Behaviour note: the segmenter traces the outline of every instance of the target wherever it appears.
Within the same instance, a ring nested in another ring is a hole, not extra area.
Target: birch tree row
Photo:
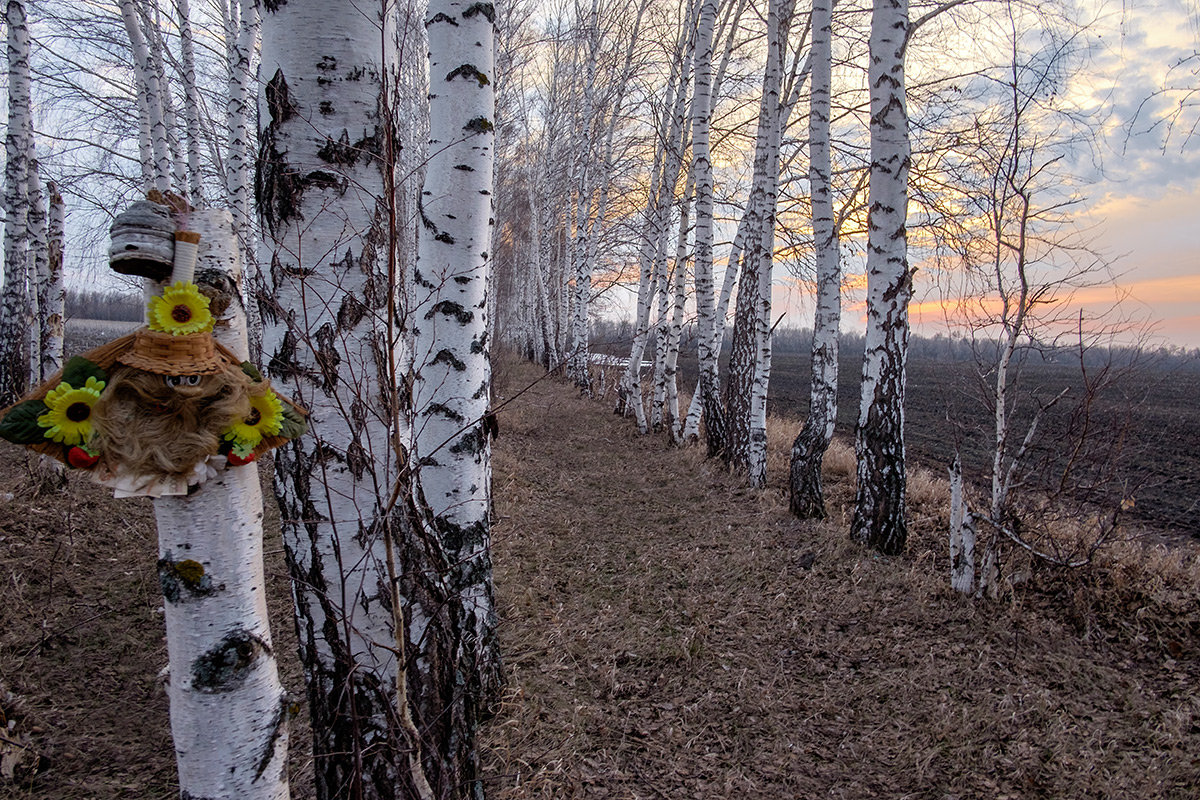
[[[1065,10],[941,3],[908,4],[899,0],[802,6],[783,0],[697,0],[674,5],[563,4],[534,19],[550,43],[510,78],[511,146],[502,152],[502,171],[521,184],[500,209],[502,295],[513,298],[498,314],[499,337],[548,367],[562,367],[582,392],[591,393],[589,317],[615,313],[605,304],[618,291],[632,327],[614,411],[628,417],[639,432],[664,431],[672,444],[698,440],[757,487],[766,486],[767,394],[771,365],[772,289],[782,279],[796,281],[809,294],[814,317],[791,322],[813,328],[811,393],[801,432],[792,445],[789,482],[793,513],[817,519],[826,515],[820,471],[837,420],[838,349],[847,255],[863,277],[866,342],[854,443],[858,470],[851,537],[885,554],[901,553],[906,541],[905,383],[914,262],[940,258],[947,245],[945,208],[980,192],[974,180],[998,174],[1002,158],[987,166],[954,153],[973,119],[986,126],[991,102],[972,89],[981,80],[1001,81],[1024,47],[1053,47],[1055,37],[1078,41],[1084,29]],[[626,30],[655,38],[657,47],[639,62],[634,90],[628,92],[630,55],[642,51],[621,37]],[[695,358],[697,378],[686,413],[680,410],[680,357]],[[628,117],[619,128],[597,124],[598,94],[606,86],[618,94],[607,108]],[[1026,347],[1035,336],[1005,333],[1008,349]],[[596,68],[604,52],[616,57],[607,71]],[[966,275],[983,268],[974,261],[956,266]],[[910,228],[916,226],[918,253],[910,255]],[[615,212],[605,202],[616,195],[624,200]],[[604,265],[589,253],[608,253]]]

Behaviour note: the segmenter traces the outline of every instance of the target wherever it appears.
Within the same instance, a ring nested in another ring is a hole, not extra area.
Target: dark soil
[[[1129,371],[1098,396],[1089,411],[1089,448],[1067,479],[1068,487],[1092,486],[1093,499],[1105,498],[1111,506],[1126,501],[1128,522],[1150,527],[1158,534],[1200,537],[1200,382],[1200,371],[1162,371],[1149,366]],[[905,445],[914,461],[943,474],[958,449],[962,453],[966,477],[981,486],[989,484],[994,424],[986,398],[991,387],[982,383],[973,362],[912,358],[907,368]],[[1062,456],[1084,423],[1076,411],[1084,393],[1078,364],[1050,364],[1024,365],[1017,394],[1016,428],[1022,438],[1037,403],[1049,400],[1065,388],[1070,392],[1043,420],[1033,452],[1026,460],[1032,483],[1059,485],[1065,463]],[[768,401],[770,413],[783,417],[804,417],[808,412],[811,361],[808,354],[774,353]],[[844,354],[840,364],[837,434],[852,438],[858,413],[862,355]],[[684,386],[695,385],[694,359],[682,361]],[[1088,377],[1098,380],[1098,370],[1093,368]]]

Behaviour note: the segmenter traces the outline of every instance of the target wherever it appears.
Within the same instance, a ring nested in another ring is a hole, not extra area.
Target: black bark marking
[[[459,304],[448,300],[444,300],[434,305],[429,312],[425,315],[425,319],[431,319],[435,314],[440,313],[448,317],[452,317],[462,325],[466,325],[472,322],[475,318],[473,312],[466,310]]]
[[[462,14],[463,19],[469,19],[479,14],[483,14],[490,24],[495,22],[495,8],[493,3],[477,2],[468,7]]]
[[[362,481],[364,476],[372,463],[370,455],[357,439],[350,443],[346,452],[346,464],[354,476],[356,481]]]
[[[434,414],[438,414],[460,425],[466,421],[463,415],[445,404],[441,403],[433,403],[426,408],[422,413],[426,416],[431,416]]]
[[[321,101],[319,104],[319,113],[325,116],[333,115],[335,112],[332,102],[328,101]]]
[[[316,69],[321,71],[328,72],[335,70],[337,67],[337,59],[327,55],[322,57],[320,61],[316,65]]]
[[[474,168],[466,164],[459,164],[454,167],[454,169],[462,171],[471,172],[475,172]]]
[[[469,284],[473,280],[471,277],[463,276],[456,276],[453,280],[460,285],[465,285]]]
[[[214,647],[197,658],[192,665],[193,686],[203,693],[219,693],[233,689],[245,678],[253,664],[263,655],[271,653],[271,649],[263,640],[245,629],[238,629],[229,633]]]
[[[452,245],[455,244],[455,239],[449,234],[444,232],[440,232],[433,238],[437,241]]]
[[[277,742],[286,729],[286,724],[290,702],[286,694],[280,698],[280,704],[273,722],[270,736],[264,747],[264,751],[257,766],[254,781],[260,780],[274,757]]]
[[[485,117],[478,117],[469,121],[463,128],[464,131],[475,133],[486,133],[494,131],[494,125],[490,120]]]
[[[425,24],[427,28],[435,23],[442,22],[448,23],[457,27],[458,23],[456,20],[444,13],[439,12],[439,13],[429,19]]]
[[[337,333],[331,324],[326,323],[314,334],[315,342],[314,357],[321,374],[325,393],[330,395],[334,392],[338,379],[338,368],[342,360],[337,345]]]
[[[382,152],[382,134],[377,127],[373,134],[365,134],[358,140],[351,143],[347,130],[343,129],[342,133],[336,141],[330,137],[318,151],[318,156],[327,163],[343,166],[352,167],[364,156],[379,157]]]
[[[268,229],[272,233],[290,220],[300,216],[299,207],[305,184],[298,172],[291,167],[277,145],[278,132],[281,125],[296,115],[297,108],[290,99],[288,86],[282,70],[277,71],[265,88],[268,112],[271,119],[262,132],[255,176],[255,195],[260,214]]]
[[[337,190],[339,194],[344,192],[347,182],[340,178],[335,174],[327,171],[317,170],[307,174],[302,180],[303,186],[326,190]]]
[[[355,328],[367,316],[368,310],[362,301],[352,294],[346,294],[337,312],[337,330],[344,332]]]
[[[443,349],[437,353],[433,359],[429,362],[429,366],[443,363],[458,371],[466,371],[467,367],[465,363],[460,360],[449,349]]]
[[[464,64],[449,72],[446,76],[445,80],[449,82],[459,77],[469,78],[476,80],[480,88],[487,86],[490,82],[489,78],[482,72],[472,65]]]

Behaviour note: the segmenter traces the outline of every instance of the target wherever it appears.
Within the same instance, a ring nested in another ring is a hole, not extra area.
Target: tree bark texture
[[[747,472],[752,486],[765,487],[765,399],[770,357],[770,292],[779,173],[779,154],[784,108],[780,97],[786,33],[783,22],[790,19],[790,10],[776,0],[771,0],[768,11],[768,49],[756,139],[753,181],[745,213],[747,243],[739,283],[726,393],[726,417],[728,434],[725,458],[727,462]]]
[[[834,217],[831,175],[831,146],[832,0],[815,0],[812,9],[811,89],[809,123],[810,180],[817,288],[812,351],[809,415],[792,446],[789,487],[791,511],[802,519],[824,519],[826,514],[821,475],[823,460],[833,436],[837,413],[837,398],[841,271],[839,234]]]
[[[27,256],[28,248],[28,209],[27,176],[32,140],[27,140],[26,131],[30,129],[30,42],[24,2],[9,0],[6,9],[8,76],[8,126],[5,137],[6,162],[5,177],[4,288],[0,304],[0,405],[7,405],[21,396],[29,386],[28,340],[24,317],[30,298]]]
[[[54,181],[45,184],[48,203],[48,219],[46,268],[47,272],[39,302],[41,337],[42,377],[48,377],[59,371],[63,367],[65,314],[64,253],[65,205]]]
[[[702,0],[697,28],[692,122],[693,126],[693,155],[696,180],[695,286],[698,323],[698,348],[701,402],[706,429],[708,455],[712,456],[721,453],[725,446],[726,432],[717,371],[718,350],[714,350],[714,328],[719,322],[715,317],[713,271],[713,176],[710,149],[713,32],[720,0]]]
[[[503,679],[497,641],[490,544],[491,440],[492,435],[490,346],[485,315],[493,215],[494,121],[494,5],[473,0],[433,0],[425,17],[429,40],[430,116],[429,157],[420,205],[421,222],[413,299],[415,448],[421,487],[452,568],[445,580],[456,601],[451,608],[459,648],[452,656],[458,677],[454,686],[452,748],[444,754],[464,796],[482,796],[482,784],[477,781],[476,726],[498,705]],[[438,720],[418,705],[418,720],[432,724]]]
[[[871,173],[869,195],[867,274],[867,322],[860,411],[856,430],[857,490],[851,537],[887,555],[903,552],[906,540],[906,469],[904,439],[904,398],[908,334],[908,304],[911,294],[911,276],[907,259],[906,221],[910,152],[905,92],[904,53],[908,23],[908,0],[874,0],[870,42]]]
[[[289,796],[287,776],[287,703],[278,675],[268,620],[263,567],[263,506],[257,467],[247,466],[226,469],[191,495],[157,498],[154,503],[159,539],[158,572],[163,591],[170,671],[167,689],[182,796],[215,800],[283,800]],[[217,328],[216,339],[244,360],[248,355],[243,304],[237,294],[241,259],[231,216],[226,210],[191,213],[187,226],[202,235],[197,276],[216,275],[218,287],[232,294],[230,325]]]
[[[264,319],[264,356],[276,383],[310,411],[310,433],[276,451],[275,489],[280,503],[286,556],[293,581],[301,659],[305,666],[312,721],[318,798],[454,797],[461,775],[444,775],[444,750],[457,732],[452,715],[432,716],[418,729],[412,714],[417,705],[439,714],[462,678],[456,662],[442,657],[439,648],[453,650],[444,579],[448,562],[416,505],[408,481],[407,444],[400,435],[410,401],[403,375],[404,347],[396,291],[401,282],[391,245],[396,225],[388,199],[392,185],[392,130],[386,89],[397,68],[395,44],[381,6],[370,7],[347,1],[294,0],[264,5],[260,149],[255,188],[265,234],[260,263],[271,265],[259,300]],[[421,642],[420,677],[408,642]]]

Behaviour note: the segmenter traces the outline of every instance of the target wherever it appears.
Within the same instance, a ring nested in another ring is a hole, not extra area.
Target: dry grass
[[[694,449],[672,450],[658,437],[637,437],[630,424],[560,385],[542,383],[509,408],[494,460],[499,509],[495,563],[511,685],[504,713],[487,729],[487,768],[492,798],[1008,797],[1194,797],[1200,772],[1200,707],[1190,687],[1200,675],[1195,657],[1200,639],[1200,569],[1193,551],[1127,550],[1098,568],[1069,575],[1037,570],[1003,602],[980,605],[946,590],[945,483],[935,474],[915,470],[911,482],[912,539],[907,557],[882,559],[849,543],[845,532],[852,495],[853,455],[838,443],[825,473],[831,521],[812,525],[788,517],[781,483],[794,425],[779,425],[771,438],[773,487],[754,493]]]
[[[1124,544],[1093,569],[1069,574],[1035,569],[1000,603],[975,603],[948,593],[941,476],[913,473],[911,545],[905,558],[882,559],[848,542],[854,455],[836,442],[825,469],[830,520],[816,525],[788,517],[781,483],[795,422],[772,431],[772,488],[753,492],[695,448],[672,449],[658,436],[640,437],[603,402],[583,400],[567,385],[546,380],[503,411],[495,456],[495,564],[510,685],[504,711],[485,730],[485,775],[492,800],[535,798],[951,798],[1192,798],[1200,781],[1200,713],[1194,688],[1200,676],[1200,567],[1193,549]],[[0,476],[0,736],[37,751],[39,773],[15,786],[0,778],[0,798],[169,798],[177,795],[164,695],[158,677],[165,654],[149,503],[117,500],[75,476],[62,492],[34,497],[20,450],[4,445]],[[267,551],[274,632],[287,688],[300,693],[286,579],[276,532],[270,530]],[[293,728],[294,797],[311,797],[304,730]],[[523,365],[500,363],[510,388],[538,377]]]

